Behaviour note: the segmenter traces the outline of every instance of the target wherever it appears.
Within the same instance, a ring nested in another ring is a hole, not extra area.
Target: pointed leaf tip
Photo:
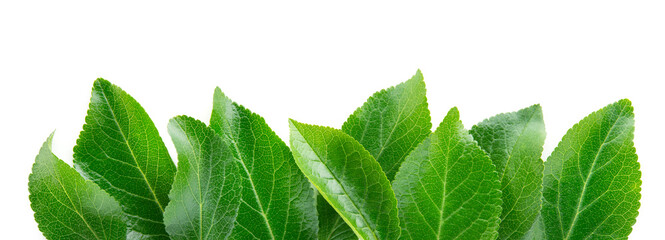
[[[616,239],[626,239],[636,221],[640,204],[641,190],[641,172],[633,141],[634,135],[634,116],[630,100],[622,99],[590,114],[569,129],[545,163],[543,182],[543,203],[541,213],[545,226],[556,226],[546,228],[546,233],[549,239],[580,239],[602,237]]]
[[[266,123],[262,117],[246,108],[232,101],[218,91],[213,100],[213,110],[210,125],[221,138],[230,140],[231,150],[238,161],[243,179],[242,184],[242,199],[235,226],[230,239],[314,239],[318,230],[314,192],[309,182],[297,167],[289,148]]]
[[[114,86],[111,82],[103,78],[98,78],[93,82],[93,86],[98,87],[96,86],[103,87],[108,87],[110,85]]]
[[[422,79],[423,79],[423,75],[420,69],[417,69],[417,71],[414,76],[415,77]]]
[[[460,117],[460,113],[457,107],[452,107],[447,113],[439,127],[445,122],[454,121],[459,121]]]
[[[349,117],[342,127],[342,131],[357,140],[375,159],[380,165],[388,180],[392,181],[401,164],[409,153],[431,132],[432,125],[426,97],[426,87],[421,70],[417,69],[416,73],[409,79],[395,86],[384,89],[375,93]],[[326,225],[321,225],[319,235],[324,237],[335,236],[341,237],[348,236],[352,231],[325,201],[320,201],[325,206],[319,206],[319,218],[321,223]]]
[[[470,133],[481,148],[488,154],[497,170],[501,184],[503,207],[499,229],[499,239],[521,239],[526,235],[540,211],[543,163],[541,157],[545,136],[545,129],[540,105],[535,104],[514,112],[498,114],[482,121],[471,128]]]
[[[176,240],[185,239],[225,239],[231,234],[240,204],[241,188],[241,177],[228,141],[221,138],[209,127],[205,123],[188,116],[181,115],[173,118],[169,121],[168,129],[178,153],[178,170],[171,190],[169,195],[171,202],[165,209],[164,216],[167,231],[172,239]]]
[[[95,184],[86,180],[70,166],[55,156],[51,150],[51,145],[53,137],[53,132],[44,143],[37,156],[33,165],[28,184],[30,205],[34,212],[34,217],[40,230],[47,239],[71,239],[73,235],[81,239],[126,239],[126,227],[121,209],[117,202]]]
[[[629,99],[625,98],[623,99],[622,99],[618,101],[617,100],[617,104],[621,105],[622,106],[626,106],[631,108],[631,113],[632,111],[632,103]]]
[[[90,103],[85,119],[85,123],[74,148],[74,162],[76,167],[83,174],[96,183],[119,202],[127,216],[129,224],[132,228],[132,234],[148,236],[166,236],[162,213],[169,200],[168,195],[175,172],[175,166],[157,129],[143,107],[131,96],[119,87],[103,79],[97,79],[93,85]]]
[[[459,117],[459,112],[455,106],[448,113],[437,129],[408,155],[396,175],[392,185],[398,201],[400,220],[402,230],[401,239],[496,239],[501,209],[501,200],[500,183],[494,166],[491,161],[463,127]]]
[[[455,106],[453,107],[449,110],[448,114],[458,115],[459,117],[459,109]]]

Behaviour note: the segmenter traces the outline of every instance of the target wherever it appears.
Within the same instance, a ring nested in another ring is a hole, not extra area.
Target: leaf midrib
[[[451,149],[448,145],[445,157],[444,175],[443,177],[442,198],[440,210],[439,220],[439,224],[437,232],[437,239],[441,239],[441,237],[444,220],[443,218],[445,210],[445,206],[447,195],[447,191],[448,173],[450,169],[449,170],[450,154]],[[434,169],[438,174],[438,169],[437,171],[435,167]]]
[[[518,146],[518,143],[520,143],[526,131],[531,123],[533,119],[536,114],[536,111],[532,111],[531,115],[524,125],[524,126],[511,150],[510,154],[502,171],[500,179],[502,185],[500,190],[502,191],[515,179],[514,175],[507,183],[503,183],[506,172],[506,168],[507,168],[509,164],[511,159],[513,159],[514,155],[515,146]],[[503,215],[504,210],[502,209],[502,216],[500,216],[501,223],[505,219],[512,213],[516,206],[518,201],[516,200],[511,204],[511,208]],[[509,239],[512,235],[518,231],[516,227],[505,239]],[[523,166],[523,163],[518,166]]]
[[[392,128],[391,131],[387,137],[386,140],[385,144],[382,144],[381,148],[376,158],[377,162],[381,159],[384,150],[388,148],[388,146],[395,142],[390,140],[395,131],[397,127],[401,122],[402,115],[403,113],[406,109],[408,104],[406,103],[405,102],[399,110],[398,115]],[[397,164],[395,161],[390,168],[389,171],[392,171]],[[404,153],[401,157],[399,158],[404,158]],[[381,128],[384,126],[380,124]]]
[[[229,138],[230,142],[233,144],[234,148],[238,154],[239,159],[242,166],[244,170],[248,177],[250,183],[252,187],[252,192],[253,192],[260,210],[261,210],[261,215],[266,224],[269,234],[270,232],[271,239],[275,240],[275,237],[269,221],[268,222],[267,216],[263,207],[260,199],[257,192],[256,191],[256,186],[254,183],[250,173],[245,163],[243,155],[242,155],[237,142],[231,138]]]
[[[614,129],[617,125],[618,120],[621,118],[621,114],[625,108],[622,108],[617,117],[614,121],[612,125],[605,135],[604,139],[601,145],[595,155],[594,160],[587,176],[585,179],[581,195],[577,202],[574,219],[573,220],[564,239],[569,239],[571,233],[572,233],[578,219],[580,213],[580,209],[581,203],[585,196],[587,187],[591,176],[593,175],[595,166],[598,160],[600,154],[608,142],[607,141],[610,134]],[[578,163],[579,165],[579,158]]]
[[[133,150],[129,144],[124,132],[120,126],[115,113],[113,109],[110,105],[109,99],[107,97],[103,87],[101,87],[100,91],[106,102],[106,105],[111,113],[113,121],[116,125],[122,137],[124,142],[129,150],[133,160],[136,164],[135,168],[137,168],[141,174],[153,197],[158,206],[163,213],[164,209],[157,197],[155,192],[149,182],[144,172],[139,166],[139,164]]]
[[[353,206],[357,210],[363,221],[368,228],[372,230],[371,232],[374,238],[375,239],[379,239],[374,231],[374,229],[370,227],[370,225],[360,210],[360,208],[356,205],[355,201],[351,201],[351,202]],[[346,189],[341,183],[337,177],[333,173],[328,166],[321,161],[321,162],[326,169],[340,186],[342,190],[346,196],[349,196],[349,199],[352,199],[346,190]],[[310,148],[319,159],[320,160],[322,159],[318,152],[313,150],[310,146]],[[339,214],[340,217],[344,218],[345,221],[350,222],[343,214]],[[301,134],[302,137],[308,145],[311,145],[307,139]],[[300,133],[300,129],[294,124],[293,125]],[[313,185],[322,193],[324,192],[320,190],[317,185]],[[328,201],[325,194],[321,195]],[[354,232],[358,231],[354,228],[351,228]],[[334,208],[334,206],[330,205]]]
[[[93,234],[96,239],[102,239],[100,238],[99,238],[94,230],[87,221],[85,217],[76,209],[69,193],[66,189],[64,185],[61,181],[59,177],[54,176],[60,186],[67,197],[72,207],[70,209],[72,210],[82,219],[86,226]],[[51,194],[51,195],[55,196],[51,190],[47,184],[47,188]],[[61,202],[61,204],[65,205],[66,206],[65,204]],[[54,166],[55,169],[58,166]],[[58,202],[60,202],[59,199]],[[85,181],[84,184],[85,186]]]

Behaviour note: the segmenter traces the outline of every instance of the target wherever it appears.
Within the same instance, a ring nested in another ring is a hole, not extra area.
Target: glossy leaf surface
[[[393,183],[398,202],[402,232],[400,239],[494,239],[498,236],[499,216],[501,212],[501,196],[499,179],[494,166],[489,158],[464,128],[459,118],[458,109],[452,108],[437,129],[410,154],[402,165]]]
[[[123,214],[119,205],[115,200],[91,181],[87,181],[77,172],[63,161],[57,158],[51,151],[51,143],[53,135],[51,135],[43,145],[32,169],[32,173],[29,178],[29,187],[31,206],[35,213],[35,219],[38,223],[41,230],[46,238],[67,240],[74,239],[125,239],[127,231],[126,225],[123,219]]]
[[[103,79],[99,79],[94,82],[91,100],[85,122],[74,150],[74,164],[84,174],[112,196],[119,202],[125,212],[132,231],[127,238],[134,239],[168,239],[163,222],[163,211],[169,200],[168,196],[175,172],[175,166],[155,126],[145,111],[135,99],[118,87]]]
[[[263,118],[229,99],[217,88],[214,95],[213,110],[211,121],[211,126],[217,134],[221,136],[230,143],[234,156],[239,163],[243,189],[241,203],[234,230],[231,239],[284,239],[291,240],[316,238],[318,225],[315,202],[315,194],[309,182],[298,169],[287,145],[272,131]]]
[[[291,147],[296,162],[302,171],[319,191],[319,192],[338,213],[361,239],[396,239],[399,235],[399,220],[397,215],[396,200],[389,181],[376,160],[354,139],[340,130],[325,127],[303,124],[290,119],[291,139]]]
[[[543,186],[543,207],[541,211],[548,239],[627,239],[638,214],[640,196],[641,176],[633,142],[634,126],[633,108],[629,100],[625,99],[609,105],[587,116],[570,129],[545,163]]]
[[[541,158],[545,136],[545,130],[541,106],[534,105],[516,112],[500,114],[485,120],[473,127],[470,132],[479,145],[490,157],[497,169],[501,183],[502,199],[502,208],[501,221],[499,229],[499,239],[522,239],[533,223],[540,211],[543,167],[543,162]]]
[[[241,177],[229,144],[202,122],[186,116],[178,116],[170,120],[168,127],[169,132],[178,152],[178,169],[170,195],[170,204],[165,208],[164,218],[166,229],[172,239],[208,239],[212,240],[225,239],[231,234],[237,214],[241,195]]]

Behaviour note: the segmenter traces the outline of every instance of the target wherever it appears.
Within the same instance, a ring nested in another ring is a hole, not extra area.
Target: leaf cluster
[[[150,117],[135,99],[118,87],[103,79],[95,80],[85,124],[75,145],[73,167],[56,157],[51,150],[52,133],[47,139],[36,158],[29,179],[30,202],[39,228],[48,239],[404,239],[627,239],[635,222],[640,204],[641,176],[633,142],[634,124],[633,107],[628,99],[620,100],[590,114],[570,129],[546,161],[542,160],[545,128],[541,106],[536,104],[514,112],[502,113],[484,120],[468,129],[461,123],[459,110],[453,107],[433,131],[422,73],[418,71],[412,78],[400,84],[377,92],[355,111],[339,129],[302,123],[290,118],[289,146],[272,131],[263,118],[231,100],[218,88],[214,90],[212,112],[209,124],[187,116],[176,116],[168,122],[168,132],[177,151],[176,166]]]

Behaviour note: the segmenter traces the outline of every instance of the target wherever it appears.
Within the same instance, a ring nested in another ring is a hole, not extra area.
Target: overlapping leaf
[[[399,167],[406,157],[424,138],[428,136],[432,127],[426,97],[426,90],[422,75],[419,70],[410,80],[387,89],[377,92],[352,114],[342,126],[342,130],[361,143],[379,163],[391,182]],[[318,204],[320,226],[319,239],[333,239],[340,240],[357,238],[352,234],[348,234],[352,231],[320,195],[319,206]]]
[[[54,155],[51,150],[51,143],[53,135],[51,135],[43,145],[32,169],[32,173],[29,178],[29,187],[31,206],[35,213],[35,219],[39,224],[39,228],[48,239],[61,239],[65,240],[80,239],[103,239],[107,240],[120,239],[125,239],[127,230],[119,204],[110,196],[93,183],[85,180],[71,167]]]
[[[299,170],[288,147],[269,127],[263,118],[227,98],[218,87],[215,91],[211,121],[211,127],[231,144],[234,156],[239,162],[242,180],[242,199],[234,230],[231,239],[284,239],[288,240],[307,239],[313,239],[317,237],[318,222],[316,214],[315,196],[310,184]]]
[[[327,201],[324,197],[319,194],[317,197],[317,209],[319,216],[319,227],[318,240],[333,240],[352,239],[357,240],[358,238],[354,232],[345,221],[337,212]]]
[[[131,229],[128,238],[133,239],[168,239],[163,222],[163,211],[169,200],[168,195],[175,172],[175,167],[159,134],[151,119],[137,101],[118,87],[103,79],[98,79],[94,84],[91,100],[85,124],[74,149],[74,158],[75,166],[84,174],[112,196],[119,202],[128,219]]]
[[[172,239],[205,239],[216,240],[225,239],[231,234],[237,214],[241,195],[240,174],[229,144],[203,123],[190,117],[180,116],[171,119],[168,126],[169,132],[178,152],[178,169],[170,195],[170,204],[165,208],[164,217],[167,231]]]
[[[529,230],[522,239],[526,240],[540,240],[547,239],[546,236],[544,223],[542,218],[539,214]]]
[[[627,239],[638,213],[640,195],[641,175],[633,142],[634,122],[633,108],[629,100],[625,99],[609,105],[589,115],[570,129],[545,163],[543,186],[543,207],[541,211],[546,233],[548,239]]]
[[[393,185],[398,202],[402,233],[400,239],[494,239],[498,236],[499,216],[501,209],[501,196],[499,179],[494,166],[489,158],[464,128],[459,118],[458,109],[452,108],[437,129],[416,148],[407,158],[396,175]]]
[[[425,138],[430,134],[432,126],[426,98],[425,84],[420,69],[410,80],[390,88],[377,92],[350,116],[342,126],[342,130],[358,141],[376,160],[380,164],[388,179],[392,181],[401,164],[409,153]]]
[[[539,239],[627,239],[639,209],[641,175],[633,142],[634,116],[630,100],[621,100],[591,114],[570,129],[544,165],[540,157],[545,134],[540,106],[536,105],[516,112],[497,115],[480,123],[468,132],[463,128],[457,109],[452,108],[434,133],[430,133],[431,124],[422,76],[419,70],[411,80],[376,93],[351,115],[340,130],[290,121],[292,154],[287,145],[270,129],[262,118],[227,98],[220,90],[216,88],[210,127],[197,120],[182,115],[171,120],[169,130],[179,155],[178,173],[154,125],[143,108],[127,93],[102,78],[95,81],[86,123],[74,149],[75,166],[89,181],[51,152],[51,135],[40,150],[29,178],[30,201],[40,229],[48,239],[314,239]]]
[[[396,202],[390,183],[378,163],[362,145],[350,136],[336,129],[304,124],[290,120],[291,136],[291,146],[296,163],[323,196],[361,239],[397,239],[400,233]]]
[[[522,239],[526,233],[531,227],[540,210],[541,198],[543,162],[541,158],[545,136],[545,130],[542,112],[540,105],[535,105],[516,112],[500,114],[485,120],[473,127],[470,132],[481,148],[487,152],[497,169],[501,183],[502,199],[502,208],[501,221],[499,229],[499,239]]]

